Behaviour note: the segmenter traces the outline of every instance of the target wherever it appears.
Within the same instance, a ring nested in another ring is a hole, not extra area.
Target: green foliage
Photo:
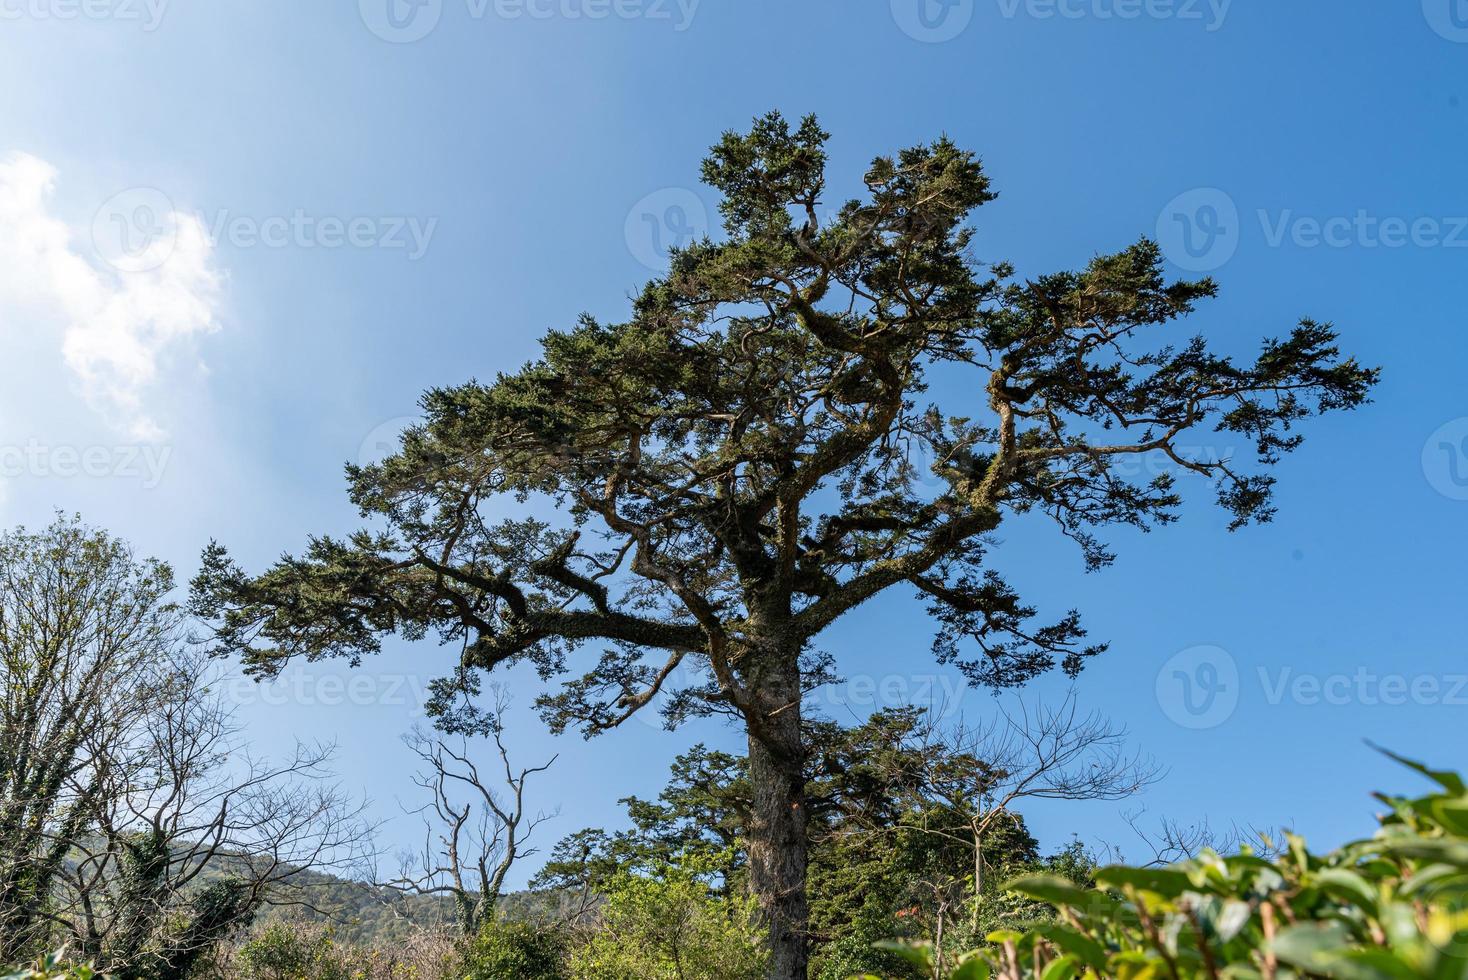
[[[977,786],[989,770],[976,758],[911,736],[925,718],[921,709],[901,708],[879,712],[854,728],[821,721],[807,725],[807,800],[812,838],[808,892],[812,941],[812,975],[825,980],[841,980],[855,972],[893,972],[902,964],[898,956],[872,948],[876,941],[898,935],[915,938],[934,931],[937,899],[927,881],[950,884],[942,899],[964,907],[949,910],[945,945],[951,946],[1042,914],[1038,904],[998,888],[1005,877],[1025,872],[1066,874],[1089,884],[1090,862],[1077,847],[1043,860],[1021,817],[1008,813],[987,831],[982,844],[987,874],[979,926],[969,925],[974,869],[969,827],[948,811],[913,804],[915,784],[947,774],[961,787]],[[713,872],[707,878],[716,895],[739,894],[748,888],[745,840],[751,800],[746,758],[697,746],[673,761],[668,784],[654,802],[633,797],[624,800],[632,828],[614,833],[589,828],[569,835],[557,845],[534,885],[568,894],[595,893],[623,871],[653,874],[694,857]]]
[[[892,943],[887,946],[929,977],[1065,980],[1077,976],[1118,978],[1122,980],[1327,977],[1336,980],[1457,980],[1468,974],[1468,789],[1460,777],[1392,756],[1437,783],[1438,792],[1414,798],[1378,795],[1389,808],[1376,834],[1322,855],[1311,853],[1301,837],[1286,834],[1287,848],[1272,862],[1248,849],[1227,858],[1210,851],[1166,867],[1107,867],[1096,870],[1094,888],[1055,875],[1026,876],[1008,883],[1009,890],[1054,911],[1057,918],[1025,929],[991,932],[988,945],[940,966],[932,943]]]
[[[851,931],[842,935],[820,949],[812,964],[812,976],[817,980],[845,980],[854,975],[870,975],[879,973],[894,980],[916,980],[917,976],[902,957],[886,948],[886,940],[877,937],[878,929],[865,923],[857,923]]]
[[[905,866],[913,856],[931,852],[929,836],[899,833],[887,836],[893,854],[912,853],[885,865],[874,864],[853,874],[834,867],[835,878],[824,868],[813,870],[813,905],[823,913],[857,905],[857,913],[825,930],[831,940],[817,948],[813,961],[815,980],[845,980],[853,975],[879,974],[895,980],[924,980],[932,977],[932,969],[922,970],[903,954],[911,944],[923,945],[918,937],[935,933],[936,917],[932,893],[922,882],[940,875],[945,864],[935,860],[924,873]],[[942,947],[950,964],[959,954],[993,932],[1026,927],[1055,918],[1054,910],[1045,903],[1003,887],[1004,879],[1018,874],[1054,876],[1082,887],[1090,885],[1095,865],[1078,842],[1050,857],[1036,858],[1021,850],[1010,851],[1007,861],[999,859],[1001,844],[996,842],[991,877],[978,898],[978,922],[972,922],[968,903],[973,900],[967,881],[955,893],[962,907],[948,910]],[[841,901],[843,886],[852,898]]]
[[[979,922],[970,935],[961,937],[975,943],[983,942],[983,938],[996,931],[1021,929],[1054,919],[1056,915],[1054,908],[1039,900],[1008,888],[1005,883],[1013,878],[1040,876],[1061,880],[1074,886],[1085,888],[1093,886],[1097,864],[1079,841],[1074,841],[1058,853],[1027,865],[1012,865],[996,868],[991,887],[986,890],[980,908]]]
[[[102,946],[100,959],[112,980],[183,980],[192,975],[195,966],[207,960],[216,945],[250,923],[259,900],[247,881],[231,875],[217,876],[186,896],[175,892],[167,876],[174,857],[163,834],[159,830],[122,836],[114,907],[115,928]]]
[[[351,980],[358,974],[351,950],[338,945],[330,929],[301,928],[277,923],[239,948],[238,957],[246,980]]]
[[[0,980],[93,980],[98,975],[87,965],[69,965],[64,959],[64,951],[59,951],[42,958],[30,967],[24,967],[6,972]]]
[[[465,974],[458,968],[465,951],[456,947],[446,930],[423,929],[412,934],[408,939],[374,945],[361,945],[342,940],[333,929],[299,919],[265,926],[231,952],[191,976],[194,980],[464,980]]]
[[[593,890],[622,870],[648,871],[669,864],[677,857],[698,853],[706,861],[722,862],[715,871],[721,891],[743,883],[745,859],[743,839],[750,798],[745,757],[708,749],[700,743],[674,759],[669,781],[655,802],[629,796],[623,800],[632,827],[612,834],[592,827],[572,834],[560,841],[532,883],[537,889]]]
[[[679,980],[683,978],[719,978],[723,980],[761,980],[766,958],[753,900],[743,896],[720,897],[708,883],[718,865],[702,858],[691,858],[681,863],[660,868],[652,874],[620,873],[602,887],[601,927],[571,957],[571,976],[577,980]]]
[[[520,922],[499,921],[482,930],[464,956],[462,963],[454,975],[455,980],[562,980],[568,976],[566,964],[568,938],[559,932]]]
[[[184,980],[195,975],[195,968],[207,962],[220,944],[232,934],[248,926],[254,915],[258,902],[248,882],[234,876],[225,876],[210,882],[193,895],[185,908],[174,915],[167,936],[168,947],[164,956],[160,957],[155,970],[146,980]]]

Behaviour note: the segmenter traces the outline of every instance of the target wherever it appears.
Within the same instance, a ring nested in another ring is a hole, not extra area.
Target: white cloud
[[[81,236],[50,210],[58,173],[49,163],[28,154],[14,153],[0,158],[0,327],[22,308],[60,326],[60,353],[89,405],[115,426],[137,440],[162,439],[163,429],[150,411],[149,400],[170,355],[186,350],[191,339],[218,329],[216,311],[221,277],[212,264],[212,245],[199,217],[178,212],[159,191],[144,189],[117,195],[99,210],[90,235],[98,256],[91,259],[75,245]]]

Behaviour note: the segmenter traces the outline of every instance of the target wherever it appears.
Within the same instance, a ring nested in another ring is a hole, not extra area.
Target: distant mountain
[[[293,877],[293,892],[276,899],[299,903],[269,905],[256,916],[256,926],[282,921],[313,921],[332,925],[339,941],[365,946],[388,945],[406,938],[415,930],[430,926],[452,926],[454,918],[453,904],[447,897],[410,895],[366,883],[312,871],[304,871]],[[551,921],[562,917],[569,907],[567,897],[558,892],[519,891],[501,896],[499,903],[500,913],[507,918],[529,921]]]

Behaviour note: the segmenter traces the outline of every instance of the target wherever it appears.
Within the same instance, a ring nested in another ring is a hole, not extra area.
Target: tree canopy
[[[823,221],[826,134],[811,117],[795,128],[773,113],[744,134],[726,133],[704,165],[704,179],[724,194],[725,237],[673,252],[671,273],[645,287],[626,323],[604,324],[590,318],[543,338],[543,357],[515,372],[427,392],[424,423],[405,434],[400,452],[380,465],[348,468],[353,502],[387,529],[313,540],[302,558],[288,557],[259,578],[246,576],[213,546],[196,594],[221,618],[220,638],[259,671],[276,671],[288,656],[361,656],[391,633],[465,640],[464,666],[488,669],[522,656],[559,675],[575,647],[589,640],[612,648],[547,704],[556,722],[598,731],[620,723],[696,653],[712,675],[677,705],[729,707],[754,718],[755,678],[741,676],[738,653],[771,603],[790,610],[785,629],[801,644],[878,591],[904,582],[927,596],[938,624],[937,651],[982,684],[1011,686],[1059,663],[1072,674],[1096,651],[1073,614],[1045,626],[985,561],[984,537],[1010,512],[1048,513],[1098,567],[1112,557],[1092,531],[1107,524],[1155,525],[1173,520],[1179,499],[1169,475],[1137,483],[1117,473],[1116,456],[1161,451],[1179,468],[1212,476],[1235,527],[1272,517],[1271,477],[1234,461],[1188,459],[1177,450],[1180,436],[1204,424],[1249,438],[1266,467],[1301,442],[1293,424],[1315,412],[1361,405],[1377,374],[1340,355],[1330,326],[1306,320],[1245,365],[1211,352],[1201,337],[1145,343],[1217,291],[1213,281],[1168,282],[1154,242],[1095,258],[1085,269],[1016,281],[1009,265],[974,259],[969,215],[995,196],[977,158],[945,139],[876,160],[865,177],[866,193]],[[952,406],[923,401],[929,373],[947,363],[973,369],[974,397]],[[566,520],[494,519],[495,498],[538,496],[563,506]]]

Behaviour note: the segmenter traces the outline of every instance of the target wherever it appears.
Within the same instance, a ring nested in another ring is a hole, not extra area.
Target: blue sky
[[[720,133],[770,109],[818,113],[831,139],[833,198],[850,194],[870,157],[945,133],[981,154],[1001,197],[978,213],[977,251],[1035,276],[1154,234],[1177,267],[1214,274],[1223,292],[1188,324],[1241,353],[1305,315],[1336,322],[1349,349],[1386,370],[1374,406],[1311,426],[1306,446],[1282,467],[1277,523],[1232,534],[1200,485],[1181,525],[1147,536],[1119,532],[1115,567],[1086,576],[1073,549],[1040,524],[1007,526],[995,562],[1046,609],[1078,607],[1113,650],[1082,675],[1079,698],[1130,727],[1135,743],[1170,769],[1167,779],[1134,803],[1036,808],[1028,815],[1048,847],[1070,836],[1131,844],[1117,811],[1144,806],[1152,816],[1290,825],[1327,844],[1366,827],[1372,791],[1408,781],[1361,743],[1365,737],[1446,766],[1468,768],[1463,556],[1468,542],[1468,336],[1459,292],[1468,268],[1468,4],[1454,0],[1265,3],[1260,0],[795,0],[390,0],[4,0],[0,0],[0,523],[43,523],[54,507],[77,511],[192,574],[201,545],[215,536],[255,568],[315,532],[353,527],[340,465],[381,452],[426,387],[514,368],[534,354],[536,336],[585,312],[615,320],[656,264],[657,245],[706,226],[717,201],[694,180],[703,151]],[[297,672],[277,691],[242,694],[253,749],[279,752],[294,736],[339,738],[342,776],[391,815],[412,790],[400,734],[415,721],[417,690],[444,665],[442,650],[398,644],[356,673],[334,664]],[[673,755],[696,739],[738,744],[716,724],[671,735],[640,724],[593,742],[551,738],[520,710],[511,743],[528,764],[561,753],[535,795],[563,813],[545,837],[618,819],[617,797],[655,792]],[[895,595],[867,605],[822,640],[856,684],[825,699],[867,708],[957,683],[933,664],[917,605]],[[993,710],[987,693],[955,695],[972,718]],[[536,693],[530,677],[508,679],[522,709]],[[1203,438],[1198,453],[1245,449]]]

